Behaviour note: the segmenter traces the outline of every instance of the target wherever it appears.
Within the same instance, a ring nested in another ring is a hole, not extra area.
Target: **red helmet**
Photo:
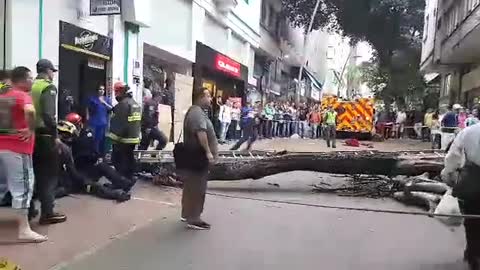
[[[115,96],[119,96],[126,93],[130,89],[128,85],[123,82],[116,82],[113,87],[115,95]]]
[[[82,123],[82,117],[76,113],[69,113],[65,118],[65,120],[77,126],[78,125]]]

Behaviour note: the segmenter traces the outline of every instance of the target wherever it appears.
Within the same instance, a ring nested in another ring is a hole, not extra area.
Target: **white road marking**
[[[142,198],[138,197],[132,197],[132,199],[140,201],[148,202],[158,204],[170,206],[175,206],[176,204],[174,203],[162,201],[155,200]]]

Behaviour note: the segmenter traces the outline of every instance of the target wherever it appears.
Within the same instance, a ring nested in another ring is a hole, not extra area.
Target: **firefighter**
[[[118,103],[113,109],[113,115],[111,119],[108,136],[112,141],[112,162],[117,170],[122,175],[133,182],[133,177],[135,169],[135,163],[134,154],[135,146],[140,143],[141,115],[141,108],[133,98],[132,93],[128,85],[122,82],[117,82],[114,86],[115,97]]]
[[[142,118],[142,123],[141,127],[142,135],[141,144],[140,142],[139,150],[147,150],[149,146],[152,141],[157,140],[158,142],[156,150],[160,150],[164,149],[168,141],[167,137],[160,131],[158,127],[159,119],[159,111],[158,113],[159,100],[161,96],[159,91],[154,91],[152,94],[152,98],[144,102]]]
[[[32,87],[32,96],[36,114],[35,145],[33,160],[35,176],[36,194],[39,198],[41,203],[41,211],[40,224],[51,224],[65,222],[68,218],[63,214],[54,211],[55,191],[58,184],[58,171],[50,169],[58,167],[58,160],[59,156],[57,147],[60,141],[57,137],[56,103],[57,93],[57,89],[53,83],[54,75],[57,71],[52,62],[46,59],[42,59],[38,61],[36,66],[38,75]],[[38,214],[32,202],[30,210],[30,217],[32,218]]]
[[[77,113],[72,113],[65,117],[73,122],[60,121],[58,125],[59,134],[62,141],[61,147],[60,164],[60,184],[57,190],[57,196],[66,195],[73,193],[87,193],[102,198],[116,200],[120,202],[126,201],[130,199],[129,191],[132,185],[130,181],[120,175],[112,168],[100,159],[101,155],[97,152],[94,138],[93,131],[87,128],[78,131],[77,127],[81,125],[81,118]],[[103,184],[98,182],[101,177],[105,177],[111,183]]]

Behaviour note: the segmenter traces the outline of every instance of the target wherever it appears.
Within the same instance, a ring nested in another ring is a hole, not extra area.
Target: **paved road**
[[[455,270],[466,269],[461,260],[464,244],[462,228],[452,232],[436,220],[424,217],[353,212],[223,198],[208,196],[205,218],[213,224],[212,230],[207,232],[187,231],[173,214],[110,244],[105,248],[77,261],[62,269],[72,270],[95,269],[171,269],[230,270],[261,269],[289,270],[294,269],[374,269],[405,270],[409,269],[436,270]],[[330,176],[304,172],[294,172],[268,178],[257,182],[218,183],[210,185],[210,191],[251,197],[352,206],[374,207],[388,209],[408,209],[390,200],[355,199],[309,193],[308,185]],[[273,183],[281,185],[276,188]]]

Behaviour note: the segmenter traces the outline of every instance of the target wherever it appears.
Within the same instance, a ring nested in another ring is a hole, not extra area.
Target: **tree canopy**
[[[370,43],[376,52],[372,62],[365,65],[362,69],[366,74],[364,76],[370,86],[375,92],[378,97],[388,102],[396,101],[401,104],[407,102],[406,97],[420,95],[425,87],[422,76],[419,72],[419,68],[421,45],[421,40],[423,32],[425,0],[322,0],[320,8],[314,20],[313,29],[325,29],[329,31],[335,31],[349,38],[351,42],[366,41]],[[312,0],[283,0],[283,6],[284,14],[294,26],[305,28],[309,24],[316,2]]]

